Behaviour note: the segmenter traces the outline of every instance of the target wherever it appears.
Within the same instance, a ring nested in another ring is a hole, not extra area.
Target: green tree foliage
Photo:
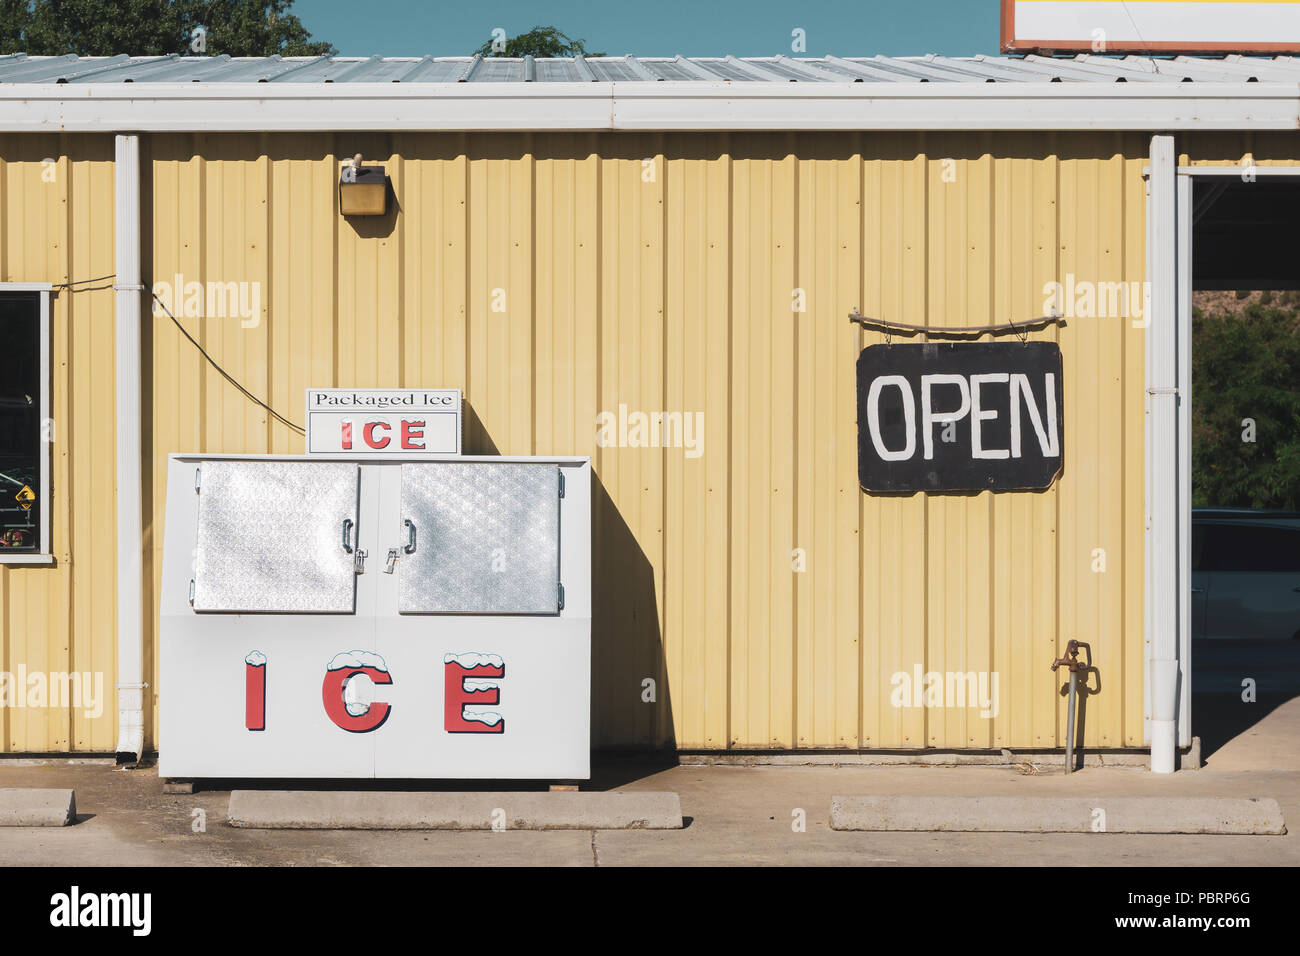
[[[1300,510],[1300,313],[1252,303],[1238,316],[1210,315],[1198,309],[1193,312],[1193,494],[1195,506],[1270,508]],[[1244,419],[1255,421],[1255,442],[1243,441]]]
[[[506,39],[503,50],[493,50],[493,41],[488,41],[474,52],[485,57],[498,57],[519,58],[529,55],[540,58],[572,57],[577,55],[599,57],[606,54],[586,51],[584,40],[571,38],[553,26],[536,26],[531,31]]]
[[[208,28],[208,54],[226,53],[232,56],[305,56],[337,53],[337,49],[328,42],[312,41],[310,33],[296,16],[288,12],[294,0],[219,0],[209,2],[191,0],[192,16]]]
[[[30,24],[30,0],[0,0],[0,53],[14,52],[21,47],[21,41]]]
[[[208,55],[227,54],[232,56],[313,55],[337,52],[331,44],[314,40],[296,15],[289,13],[293,0],[0,0],[0,53],[24,52],[33,55],[64,55],[103,56],[115,54],[150,55],[204,53]],[[205,49],[198,51],[191,50],[194,28],[206,27]]]

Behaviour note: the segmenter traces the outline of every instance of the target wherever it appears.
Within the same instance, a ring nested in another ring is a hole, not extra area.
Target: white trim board
[[[175,83],[0,84],[0,132],[377,131],[432,131],[1017,130],[1294,130],[1300,127],[1300,82],[1095,83],[749,83],[664,81],[660,82],[552,83],[323,84]]]

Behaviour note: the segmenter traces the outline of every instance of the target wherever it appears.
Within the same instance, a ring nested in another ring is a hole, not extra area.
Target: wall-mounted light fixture
[[[386,214],[389,182],[383,165],[362,166],[362,156],[358,152],[350,165],[345,165],[341,171],[339,187],[341,213],[345,216],[358,216],[381,215]]]

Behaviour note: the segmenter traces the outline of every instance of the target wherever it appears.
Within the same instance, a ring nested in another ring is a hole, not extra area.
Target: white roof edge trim
[[[1300,82],[1209,82],[1158,84],[1026,83],[737,83],[700,81],[654,82],[441,83],[251,84],[246,83],[110,84],[0,84],[0,132],[365,131],[866,130],[1059,130],[1300,129]]]

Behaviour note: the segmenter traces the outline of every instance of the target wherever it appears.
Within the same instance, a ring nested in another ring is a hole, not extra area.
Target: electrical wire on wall
[[[253,394],[217,363],[171,312],[167,306],[157,295],[151,291],[152,298],[182,334],[212,367],[223,378],[238,391],[287,427],[301,434],[305,434],[305,428],[291,421]],[[104,282],[115,278],[115,274],[57,284],[51,284],[54,289],[68,289],[75,292],[92,291],[97,288],[105,288],[109,286],[93,286],[93,283]]]

